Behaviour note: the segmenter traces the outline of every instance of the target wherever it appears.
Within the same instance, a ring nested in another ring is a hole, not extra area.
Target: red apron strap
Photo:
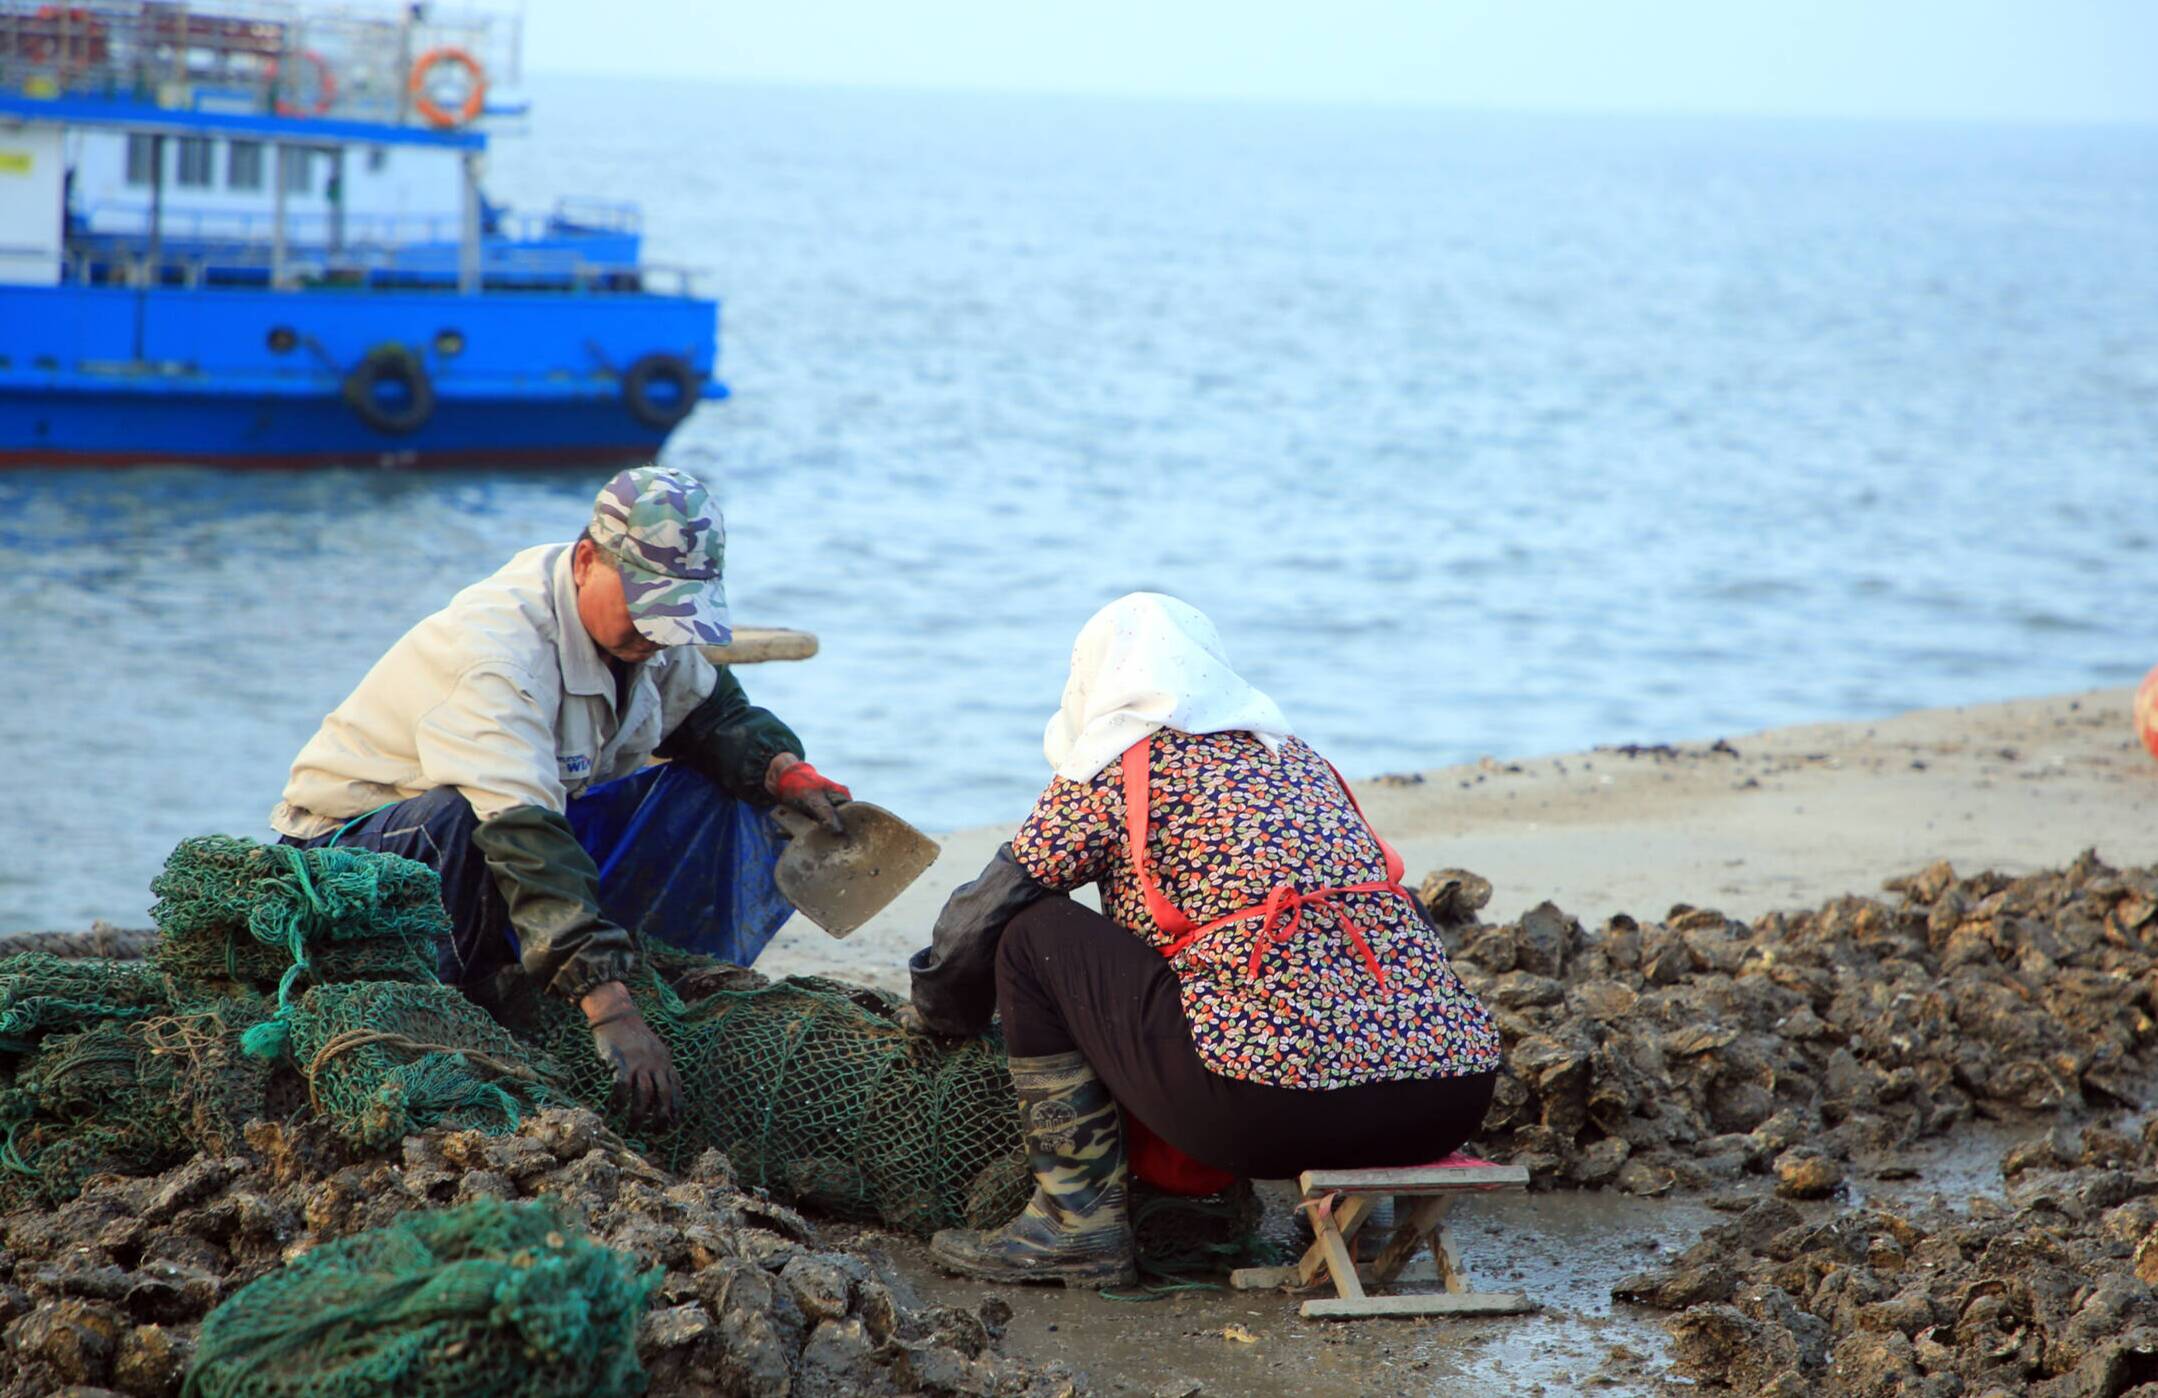
[[[1193,931],[1193,924],[1164,894],[1150,868],[1146,852],[1149,824],[1151,734],[1128,747],[1121,758],[1130,861],[1150,914],[1161,931],[1173,937],[1182,937]]]

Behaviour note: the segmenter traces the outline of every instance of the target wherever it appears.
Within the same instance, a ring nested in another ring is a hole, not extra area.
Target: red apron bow
[[[1172,959],[1195,942],[1227,926],[1262,917],[1246,971],[1255,978],[1265,952],[1302,931],[1304,908],[1311,907],[1330,912],[1382,989],[1387,985],[1384,971],[1359,928],[1337,900],[1342,894],[1388,891],[1409,895],[1400,881],[1404,866],[1397,852],[1374,831],[1347,784],[1329,762],[1329,769],[1385,855],[1387,879],[1305,892],[1286,884],[1276,886],[1261,903],[1197,927],[1164,895],[1145,858],[1150,798],[1150,737],[1128,747],[1122,758],[1130,857],[1150,914],[1163,931],[1176,939],[1162,953]]]

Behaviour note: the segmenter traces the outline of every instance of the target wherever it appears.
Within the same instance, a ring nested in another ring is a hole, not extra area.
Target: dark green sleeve
[[[603,983],[625,979],[636,962],[631,934],[606,918],[599,908],[598,868],[577,840],[564,815],[535,805],[508,810],[480,823],[472,836],[507,903],[511,925],[520,943],[522,967],[547,991],[572,1003]]]
[[[716,667],[717,679],[711,694],[669,734],[656,749],[656,756],[689,765],[738,798],[766,805],[772,801],[763,784],[770,761],[781,751],[804,756],[803,745],[791,729],[772,713],[751,703],[728,667]]]

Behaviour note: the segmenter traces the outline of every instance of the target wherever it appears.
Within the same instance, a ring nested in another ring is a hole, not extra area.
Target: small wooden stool
[[[1230,1283],[1237,1290],[1313,1287],[1322,1277],[1332,1280],[1338,1296],[1303,1301],[1299,1313],[1306,1318],[1522,1314],[1537,1308],[1523,1293],[1473,1293],[1444,1223],[1456,1195],[1527,1188],[1527,1170],[1456,1155],[1428,1165],[1386,1169],[1305,1171],[1299,1178],[1304,1207],[1310,1214],[1316,1240],[1296,1265],[1236,1269]],[[1354,1238],[1383,1195],[1396,1196],[1396,1227],[1374,1261],[1360,1266],[1354,1262]],[[1378,1287],[1409,1280],[1438,1281],[1446,1288],[1438,1294],[1366,1295],[1365,1282]],[[1429,1246],[1429,1262],[1417,1266],[1416,1254]]]

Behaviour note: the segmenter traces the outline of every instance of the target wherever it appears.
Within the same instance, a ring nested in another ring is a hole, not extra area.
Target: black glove
[[[986,1028],[996,1008],[995,957],[1005,927],[1017,914],[1053,892],[1032,880],[1018,862],[1009,843],[1000,846],[979,877],[953,891],[934,925],[931,945],[916,952],[909,960],[913,1021],[933,1035],[971,1037]]]
[[[613,1107],[640,1125],[671,1127],[679,1121],[683,1106],[682,1086],[667,1049],[634,1007],[619,1010],[591,1024],[596,1053],[615,1073]]]

